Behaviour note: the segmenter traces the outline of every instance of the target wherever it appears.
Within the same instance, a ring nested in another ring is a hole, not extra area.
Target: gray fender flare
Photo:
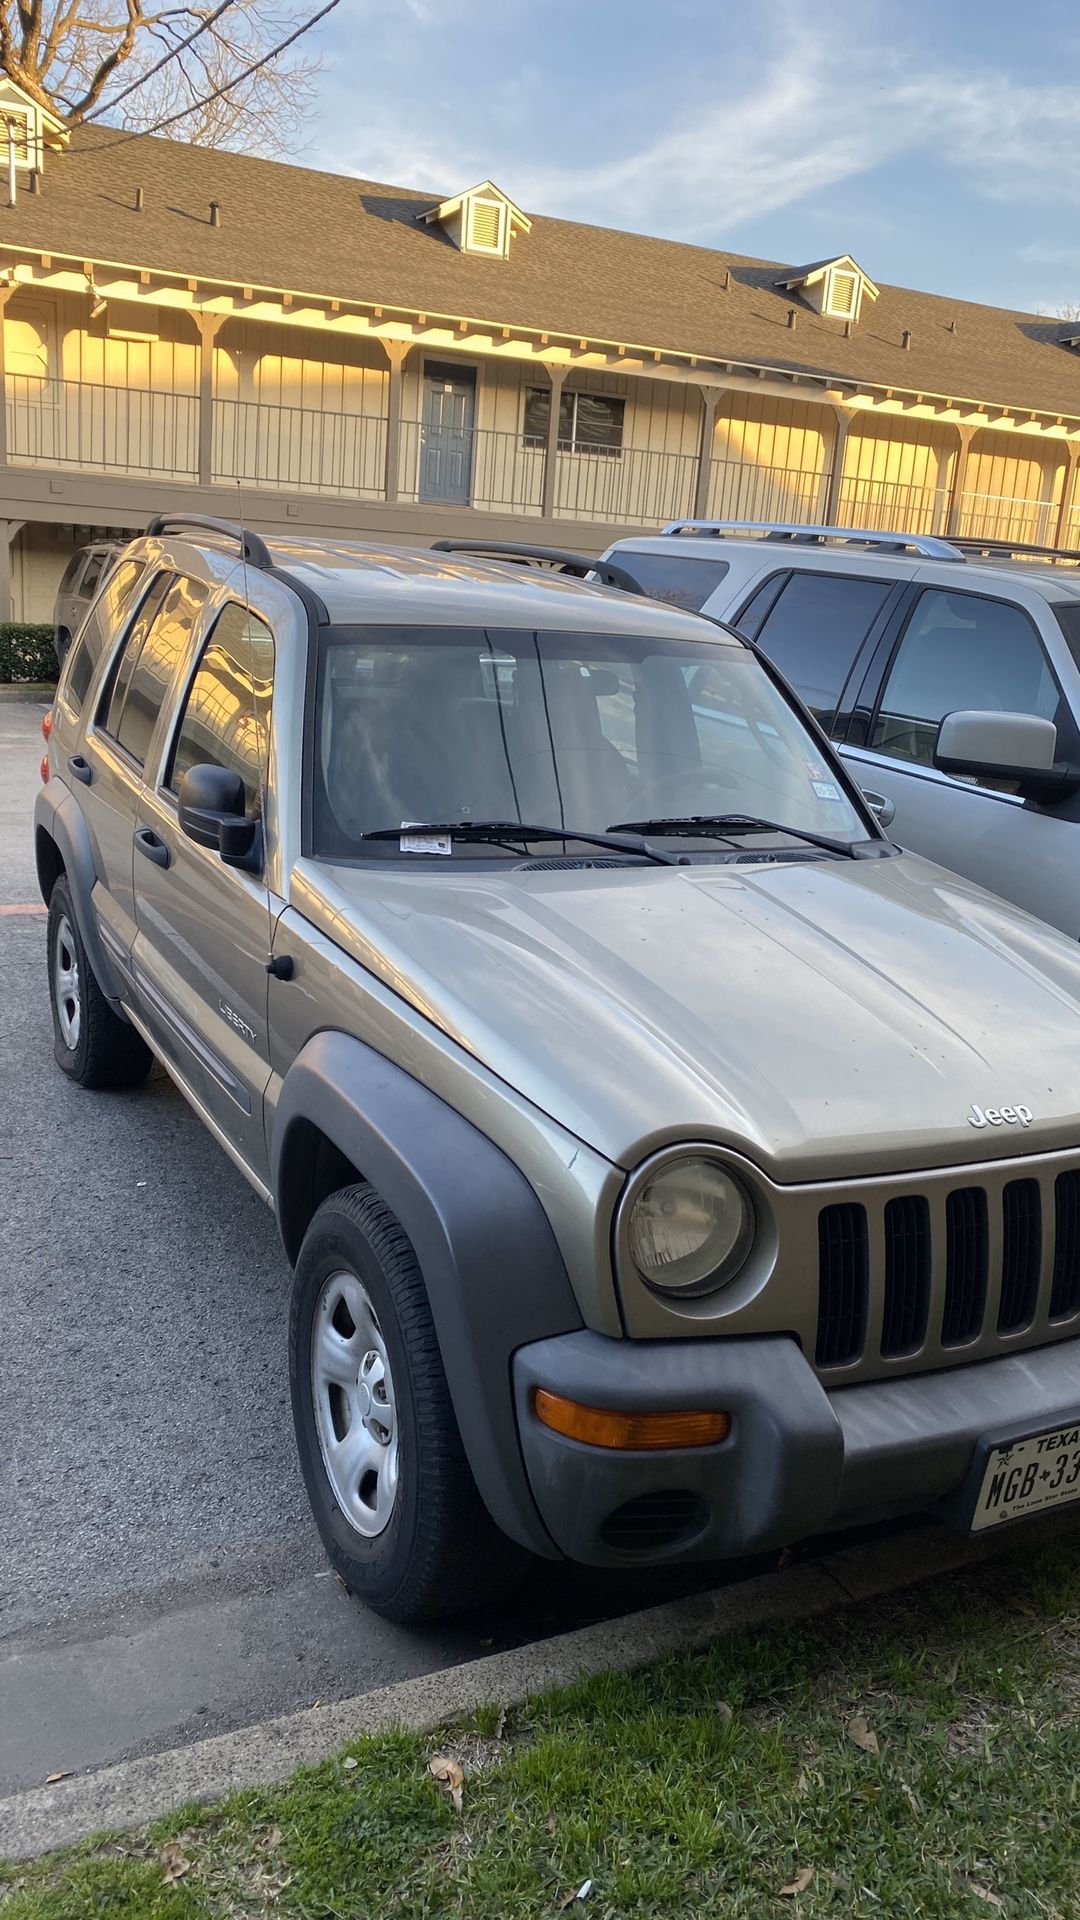
[[[468,1461],[485,1504],[502,1530],[538,1555],[559,1557],[531,1497],[517,1430],[510,1365],[518,1347],[583,1325],[552,1229],[534,1191],[516,1166],[478,1129],[398,1066],[351,1036],[326,1030],[307,1042],[286,1074],[274,1118],[271,1158],[275,1207],[286,1252],[294,1262],[310,1210],[311,1128],[327,1136],[375,1189],[399,1221],[412,1246],[425,1282],[448,1384]]]
[[[36,795],[34,813],[36,865],[41,896],[48,902],[47,866],[43,860],[40,836],[46,833],[58,850],[69,886],[78,931],[98,984],[115,1011],[122,1013],[121,1003],[114,989],[114,975],[99,934],[97,920],[92,903],[92,893],[98,878],[88,831],[81,810],[61,781],[51,778]]]

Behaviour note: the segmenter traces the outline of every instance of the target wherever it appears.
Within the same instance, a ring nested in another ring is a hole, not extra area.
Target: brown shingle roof
[[[439,229],[418,223],[415,216],[437,196],[156,138],[122,139],[112,129],[88,128],[77,133],[67,154],[49,155],[39,195],[21,190],[17,207],[0,209],[0,246],[6,244],[263,288],[284,289],[595,340],[731,360],[1023,410],[1080,417],[1080,355],[1063,345],[1064,323],[888,285],[846,339],[842,322],[817,315],[777,284],[796,268],[615,230],[536,216],[529,235],[516,238],[509,261],[460,253]],[[210,200],[221,203],[221,225],[209,226]],[[144,188],[144,212],[134,212],[136,186]],[[795,331],[786,324],[793,303],[799,311]]]

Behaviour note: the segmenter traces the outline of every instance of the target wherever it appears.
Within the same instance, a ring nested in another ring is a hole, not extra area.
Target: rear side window
[[[94,592],[100,580],[107,556],[104,552],[91,553],[80,584],[80,594],[90,597]]]
[[[1014,604],[975,595],[934,589],[921,593],[890,668],[869,744],[884,754],[925,766],[932,765],[939,726],[946,714],[972,709],[1022,713],[1054,720],[1065,734],[1071,732],[1069,717],[1042,645],[1028,616]]]
[[[144,763],[157,720],[176,669],[188,647],[191,635],[209,591],[201,582],[176,577],[167,593],[156,618],[147,630],[132,671],[116,733],[118,744],[140,764]]]
[[[69,656],[66,672],[61,685],[61,695],[75,714],[80,712],[103,651],[132,606],[146,574],[146,562],[128,559],[120,563],[109,579],[100,597],[84,622]]]
[[[58,587],[58,595],[70,591],[83,564],[85,556],[84,551],[80,549],[71,556],[65,568]]]
[[[194,765],[213,764],[238,773],[244,782],[246,812],[255,812],[261,790],[274,666],[273,637],[267,626],[247,609],[232,603],[222,611],[205,646],[185,702],[165,784],[175,793],[184,774]]]
[[[843,688],[865,637],[893,588],[893,583],[854,575],[836,575],[817,571],[792,573],[756,636],[758,645],[786,677],[826,730],[834,720]]]
[[[640,552],[620,548],[611,558],[631,573],[650,597],[690,610],[700,611],[729,571],[729,561],[674,553]]]
[[[1080,602],[1071,602],[1056,605],[1053,609],[1064,634],[1074,661],[1080,666]]]

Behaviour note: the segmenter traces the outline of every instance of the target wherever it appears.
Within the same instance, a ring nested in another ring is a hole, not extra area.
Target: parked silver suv
[[[706,611],[750,638],[779,666],[830,737],[895,839],[1023,906],[1076,939],[1080,936],[1080,555],[981,541],[767,523],[675,522],[659,537],[622,540],[608,551],[650,593],[671,604]]]
[[[94,603],[61,677],[36,817],[36,861],[48,916],[48,980],[59,1066],[86,1088],[136,1082],[155,1054],[276,1216],[295,1277],[291,1322],[292,1395],[302,1468],[328,1554],[348,1585],[392,1618],[417,1619],[474,1602],[531,1554],[604,1564],[745,1554],[873,1515],[925,1509],[983,1529],[1080,1497],[1080,954],[1072,942],[888,842],[828,743],[753,648],[696,616],[618,590],[479,558],[326,543],[273,546],[223,523],[176,515],[131,544]]]

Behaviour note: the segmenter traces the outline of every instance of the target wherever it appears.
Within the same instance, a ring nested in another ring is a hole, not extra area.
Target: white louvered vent
[[[855,309],[858,283],[856,275],[843,271],[835,271],[832,276],[830,297],[828,311],[832,314],[843,318],[853,317]]]
[[[492,201],[477,200],[472,202],[469,245],[477,250],[502,252],[504,207]]]

